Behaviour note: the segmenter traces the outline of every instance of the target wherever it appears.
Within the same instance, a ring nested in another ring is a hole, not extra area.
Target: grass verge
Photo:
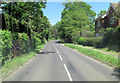
[[[34,58],[35,55],[39,52],[40,52],[40,50],[46,45],[44,44],[41,45],[36,48],[38,49],[34,49],[36,50],[30,52],[27,54],[22,54],[19,56],[15,57],[11,60],[10,61],[6,61],[4,65],[2,67],[0,71],[0,77],[1,75],[3,79],[4,78],[12,71],[17,68],[18,68],[23,65],[31,59]],[[38,52],[38,50],[39,50],[39,51]]]
[[[68,44],[64,44],[64,45],[73,49],[75,49],[80,52],[84,54],[92,57],[97,59],[101,61],[112,65],[116,67],[118,67],[118,58],[116,58],[116,57],[105,54],[102,53],[95,50],[84,48],[83,48],[78,45]]]

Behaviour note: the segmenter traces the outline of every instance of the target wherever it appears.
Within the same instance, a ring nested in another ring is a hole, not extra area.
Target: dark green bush
[[[79,37],[77,40],[78,45],[79,44],[82,44],[84,39],[84,37]]]
[[[93,40],[93,46],[97,48],[101,48],[104,47],[103,40],[102,39],[104,38],[100,37],[94,37]]]
[[[18,33],[14,32],[16,33],[11,33],[11,31],[8,31],[4,30],[0,32],[2,32],[2,41],[1,40],[0,42],[2,42],[2,56],[1,59],[4,64],[4,61],[10,60],[12,58],[16,56],[21,54],[28,53],[30,50],[30,42],[29,44],[30,41],[28,35],[25,33]]]
[[[79,37],[78,40],[78,44],[81,44],[86,46],[90,46],[99,47],[103,47],[102,37],[90,37],[92,38],[84,37]]]
[[[12,34],[13,36],[13,50],[14,56],[27,53],[30,51],[30,43],[29,36],[25,33],[14,33]]]
[[[37,45],[38,46],[43,42],[40,40],[41,39],[35,36],[34,35],[31,39],[31,44],[30,44],[33,51],[36,47],[37,49]]]
[[[94,40],[94,38],[91,38],[85,37],[82,42],[83,45],[89,46],[93,46]]]
[[[2,42],[1,40],[2,44],[2,55],[1,59],[4,61],[5,60],[13,58],[12,57],[12,50],[11,50],[13,45],[12,40],[12,35],[10,31],[7,31],[3,30],[2,33]]]
[[[19,33],[19,39],[18,37],[20,48],[20,50],[22,54],[24,53],[28,53],[30,50],[30,43],[29,36],[25,33]]]
[[[109,45],[113,46],[112,45],[116,46],[117,50],[118,49],[117,51],[120,51],[120,47],[117,47],[119,46],[120,38],[120,26],[119,26],[115,28],[108,28],[107,31],[106,31],[104,36],[103,37],[103,42],[105,46],[111,46]]]

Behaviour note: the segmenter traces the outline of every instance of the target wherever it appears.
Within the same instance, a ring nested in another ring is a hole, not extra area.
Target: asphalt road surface
[[[26,64],[21,68],[17,70],[6,78],[4,81],[117,81],[118,79],[116,75],[116,72],[113,71],[113,69],[107,66],[106,65],[99,62],[86,56],[79,53],[78,52],[71,49],[60,44],[61,43],[55,43],[58,41],[50,41],[52,42],[48,42],[40,54],[36,55],[35,58],[28,63]]]

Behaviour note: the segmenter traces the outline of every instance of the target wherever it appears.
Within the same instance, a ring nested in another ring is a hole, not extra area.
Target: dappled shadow
[[[66,42],[60,41],[56,41],[56,43],[64,43]]]
[[[113,76],[118,77],[116,78],[120,79],[120,67],[117,67],[113,69],[114,73],[110,74]]]
[[[55,53],[55,51],[43,51],[38,54],[46,54]]]

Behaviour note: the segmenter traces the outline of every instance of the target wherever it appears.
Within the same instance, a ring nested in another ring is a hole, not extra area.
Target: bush
[[[1,56],[2,62],[4,61],[12,58],[12,50],[11,50],[13,45],[12,40],[12,35],[10,31],[7,31],[3,30],[2,33],[2,42],[1,40],[2,44],[2,58]]]
[[[30,42],[29,37],[26,33],[19,33],[19,38],[18,38],[20,46],[20,50],[22,54],[28,53],[30,50],[30,44],[29,40]]]
[[[89,38],[85,37],[82,42],[83,45],[89,46],[93,46],[94,40],[94,38]]]
[[[16,33],[16,32],[12,34],[13,36],[13,52],[14,56],[27,53],[30,51],[30,43],[29,36],[25,33]]]
[[[115,51],[120,51],[120,47],[117,47],[120,45],[118,45],[120,41],[120,27],[119,26],[115,28],[108,28],[107,31],[106,31],[104,36],[103,37],[103,42],[105,46],[114,46],[112,45],[116,46],[117,50]]]
[[[88,46],[101,47],[103,47],[102,37],[90,37],[92,38],[84,37],[79,37],[77,42],[79,43],[77,44],[80,44]]]
[[[95,37],[95,31],[83,30],[82,29],[81,36],[86,37]]]
[[[102,39],[104,38],[100,37],[94,37],[93,40],[94,41],[93,44],[94,47],[99,48],[104,47],[104,45]]]
[[[31,44],[30,44],[33,51],[36,47],[37,49],[37,45],[38,46],[43,42],[40,40],[41,39],[35,36],[34,35],[31,39]]]
[[[82,43],[84,39],[84,37],[79,37],[77,40],[78,45],[79,44],[83,44]]]

